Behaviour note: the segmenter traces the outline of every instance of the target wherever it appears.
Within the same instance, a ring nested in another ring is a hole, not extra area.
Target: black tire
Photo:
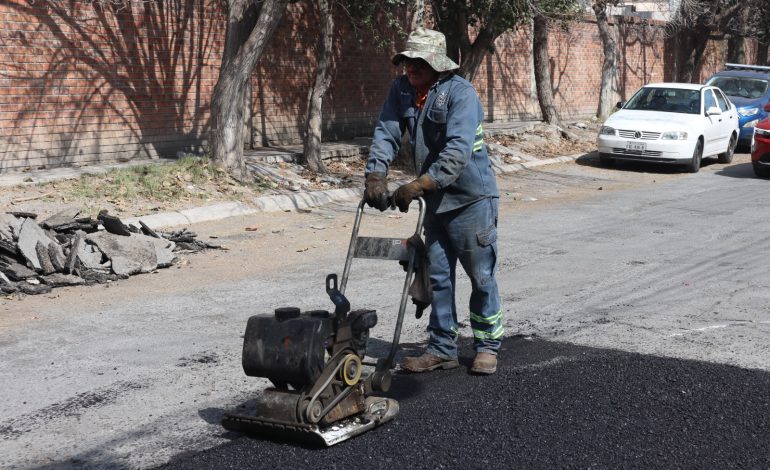
[[[703,148],[703,142],[699,139],[696,144],[691,161],[686,166],[688,172],[693,173],[697,173],[699,170],[701,165]]]
[[[604,153],[600,153],[599,155],[599,159],[600,165],[606,167],[613,166],[615,161],[610,155],[611,154]]]
[[[718,163],[731,163],[734,157],[735,150],[737,146],[737,137],[734,132],[731,136],[727,151],[724,153],[718,155]]]
[[[770,169],[766,166],[762,166],[755,163],[753,165],[753,169],[756,176],[762,178],[770,178]]]

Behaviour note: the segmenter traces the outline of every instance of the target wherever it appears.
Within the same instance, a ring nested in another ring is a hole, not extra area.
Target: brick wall
[[[0,170],[33,168],[157,157],[197,143],[206,128],[209,98],[218,74],[223,20],[216,1],[183,0],[156,2],[133,2],[120,8],[105,1],[102,8],[87,1],[8,0],[0,4]]]
[[[0,3],[0,171],[173,156],[178,150],[199,150],[207,135],[210,97],[217,77],[223,45],[225,17],[219,0],[160,0],[156,2],[130,2],[128,7],[85,0],[7,0]],[[318,19],[311,2],[292,3],[253,76],[251,135],[255,146],[300,143],[308,89],[313,80]],[[369,134],[391,81],[399,71],[388,62],[395,49],[377,49],[364,33],[356,35],[343,16],[338,16],[335,40],[334,79],[324,104],[324,137],[327,141]],[[550,39],[551,65],[556,100],[563,118],[589,117],[596,112],[602,51],[595,24],[588,20],[564,30],[555,29]],[[499,37],[494,53],[486,57],[475,83],[490,120],[536,119],[539,115],[533,84],[531,47],[524,29]],[[671,79],[671,52],[660,28],[636,23],[619,23],[617,27],[623,67],[619,75],[623,99],[644,83]],[[704,59],[702,77],[719,69],[724,61],[724,45],[715,42]]]

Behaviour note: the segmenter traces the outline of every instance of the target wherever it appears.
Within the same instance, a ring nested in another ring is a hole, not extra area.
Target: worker
[[[422,196],[426,204],[424,230],[427,253],[430,262],[431,310],[428,327],[429,339],[425,352],[421,356],[405,358],[400,364],[402,371],[417,372],[458,367],[458,315],[455,301],[457,260],[471,279],[472,291],[469,302],[471,328],[473,332],[475,355],[470,372],[477,374],[493,374],[497,367],[497,356],[503,335],[502,308],[495,275],[497,252],[497,227],[499,194],[483,136],[483,110],[477,93],[470,83],[453,72],[460,66],[447,57],[445,37],[442,33],[420,27],[409,35],[405,50],[392,56],[393,65],[404,65],[405,73],[393,82],[376,125],[365,171],[364,199],[369,206],[384,210],[388,208],[387,178],[389,167],[399,150],[403,133],[407,130],[418,178],[398,187],[392,195],[392,205],[405,213],[414,199]]]

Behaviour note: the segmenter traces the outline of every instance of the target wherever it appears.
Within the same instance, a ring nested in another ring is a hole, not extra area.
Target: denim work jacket
[[[487,197],[499,197],[496,181],[483,139],[483,110],[476,91],[468,81],[454,74],[448,74],[441,77],[431,88],[422,111],[417,109],[415,91],[404,74],[394,81],[382,109],[374,133],[365,173],[380,172],[387,175],[389,166],[399,149],[403,131],[409,131],[415,167],[420,175],[428,173],[437,184],[439,190],[425,197],[428,211],[439,213],[450,211]]]

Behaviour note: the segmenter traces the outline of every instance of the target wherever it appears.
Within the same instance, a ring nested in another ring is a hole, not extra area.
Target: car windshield
[[[728,96],[756,99],[763,97],[766,93],[768,88],[768,80],[753,78],[722,76],[718,76],[710,79],[707,84],[718,87]]]
[[[700,114],[700,91],[687,89],[654,87],[644,87],[637,92],[625,105],[622,109],[692,114]]]

